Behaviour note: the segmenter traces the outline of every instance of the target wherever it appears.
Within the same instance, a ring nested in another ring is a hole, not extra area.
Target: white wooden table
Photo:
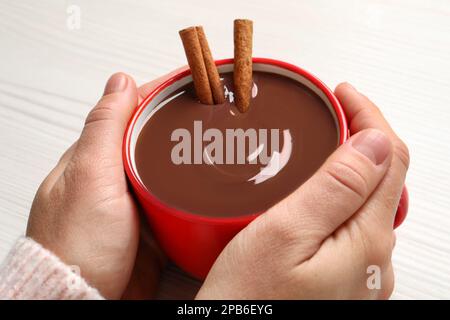
[[[317,75],[331,87],[342,81],[349,81],[375,101],[410,148],[412,159],[407,183],[410,194],[410,212],[407,220],[397,232],[398,238],[394,256],[397,284],[393,298],[450,298],[450,0],[300,1],[227,0],[225,6],[218,1],[146,1],[128,0],[100,1],[76,0],[66,1],[0,0],[0,261],[4,257],[17,237],[24,233],[31,202],[38,186],[62,153],[78,136],[86,115],[99,97],[108,76],[115,71],[123,71],[132,75],[141,84],[186,63],[177,31],[186,25],[203,24],[216,58],[232,57],[232,20],[238,17],[247,17],[255,20],[254,55],[277,58],[304,67]],[[75,4],[81,11],[81,29],[72,29],[67,26],[67,8]]]

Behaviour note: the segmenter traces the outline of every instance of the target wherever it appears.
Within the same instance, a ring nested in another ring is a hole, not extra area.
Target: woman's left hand
[[[125,130],[132,113],[141,98],[140,92],[144,95],[152,84],[146,85],[138,90],[133,79],[122,73],[117,73],[109,79],[102,98],[89,114],[80,137],[65,153],[56,166],[42,183],[34,199],[27,228],[27,235],[58,256],[65,264],[78,266],[82,277],[92,286],[98,289],[104,297],[116,299],[125,296],[136,297],[144,292],[137,287],[139,277],[146,276],[145,291],[147,298],[156,287],[163,258],[156,246],[139,245],[139,221],[138,208],[128,187],[122,161],[122,142]],[[140,262],[134,267],[139,246],[138,262],[145,261],[145,271],[139,268]]]

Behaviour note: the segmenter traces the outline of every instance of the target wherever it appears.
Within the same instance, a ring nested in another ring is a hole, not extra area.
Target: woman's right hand
[[[409,163],[409,155],[407,147],[397,136],[374,104],[348,84],[340,84],[335,92],[343,107],[348,118],[352,137],[332,154],[314,176],[287,198],[256,219],[237,235],[227,246],[216,261],[197,296],[198,299],[345,299],[388,298],[393,291],[394,279],[391,256],[395,240],[393,224]]]

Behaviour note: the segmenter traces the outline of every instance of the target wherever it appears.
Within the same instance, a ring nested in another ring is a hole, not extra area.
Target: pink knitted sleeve
[[[75,272],[72,268],[65,264],[57,257],[32,239],[23,237],[18,240],[3,263],[0,267],[0,299],[104,299],[97,290],[89,286],[83,278]]]

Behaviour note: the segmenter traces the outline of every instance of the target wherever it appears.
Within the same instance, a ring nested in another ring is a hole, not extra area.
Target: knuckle
[[[265,241],[269,241],[266,245],[267,247],[286,248],[296,244],[300,241],[304,242],[308,239],[316,239],[314,232],[315,228],[300,228],[295,218],[299,210],[297,207],[297,212],[290,211],[285,208],[278,208],[275,212],[269,211],[262,215],[258,224],[258,234],[264,234]]]
[[[336,187],[341,190],[345,190],[345,192],[349,192],[358,198],[358,200],[364,200],[366,197],[369,189],[369,185],[367,180],[361,172],[353,166],[347,163],[340,161],[336,161],[331,164],[325,171],[328,178]]]
[[[91,110],[88,115],[85,122],[85,125],[96,122],[106,121],[113,120],[114,118],[114,111],[116,102],[108,97],[103,97],[101,101],[98,104],[98,105]]]
[[[258,234],[265,234],[264,239],[268,241],[267,246],[271,246],[285,249],[300,243],[305,247],[310,247],[320,243],[323,238],[325,228],[324,223],[320,223],[325,219],[308,217],[308,219],[302,219],[303,214],[301,205],[295,205],[287,201],[283,201],[258,218],[260,220],[258,224],[260,229]]]
[[[297,235],[290,226],[291,224],[287,222],[283,215],[276,217],[273,215],[265,215],[261,222],[262,234],[269,235],[269,238],[276,239],[280,240],[280,242],[288,243],[296,239]]]
[[[85,125],[87,125],[93,123],[104,121],[111,120],[111,113],[108,109],[101,107],[103,108],[97,108],[97,107],[92,110],[89,113],[85,121]]]

